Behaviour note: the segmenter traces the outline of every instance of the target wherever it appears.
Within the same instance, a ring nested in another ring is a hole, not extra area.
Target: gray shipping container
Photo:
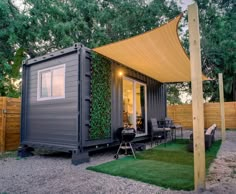
[[[91,78],[91,50],[78,43],[71,47],[57,51],[43,56],[28,60],[23,65],[22,98],[21,129],[21,149],[18,151],[23,157],[29,147],[35,148],[40,147],[48,149],[67,151],[72,151],[72,163],[77,164],[83,162],[88,161],[88,151],[102,147],[106,147],[118,143],[115,134],[116,129],[123,126],[123,81],[117,74],[117,70],[121,68],[125,69],[126,77],[130,79],[135,80],[146,85],[146,121],[153,117],[160,119],[166,117],[166,96],[165,85],[139,72],[114,62],[111,65],[111,137],[104,139],[92,140],[89,138],[90,118],[91,88],[90,84]],[[57,75],[62,77],[60,84],[64,86],[64,90],[53,82],[53,75]],[[135,138],[137,141],[149,138],[149,134]],[[59,88],[57,91],[51,88]]]

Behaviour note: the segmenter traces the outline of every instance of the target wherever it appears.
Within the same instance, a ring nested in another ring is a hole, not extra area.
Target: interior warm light
[[[123,72],[121,71],[119,71],[118,74],[119,76],[123,76]]]

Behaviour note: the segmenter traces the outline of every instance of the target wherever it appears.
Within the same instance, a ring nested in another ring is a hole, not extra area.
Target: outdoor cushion
[[[214,124],[206,130],[205,134],[210,135],[215,128],[216,128],[216,124]]]

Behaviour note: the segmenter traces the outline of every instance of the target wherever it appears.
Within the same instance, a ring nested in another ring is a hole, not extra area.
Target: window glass
[[[52,73],[52,95],[53,97],[57,97],[64,96],[65,80],[64,68],[57,68],[59,69],[54,69]]]
[[[47,100],[59,98],[64,98],[65,96],[65,65],[59,65],[61,66],[56,66],[52,68],[48,68],[44,70],[40,70],[38,73],[39,78],[38,79],[38,92],[37,99],[40,100]]]
[[[45,71],[47,72],[42,72],[41,75],[41,92],[40,97],[47,97],[51,96],[51,72],[49,71]]]

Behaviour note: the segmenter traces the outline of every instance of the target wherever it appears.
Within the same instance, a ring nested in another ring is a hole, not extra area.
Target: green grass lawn
[[[88,167],[87,169],[112,175],[117,176],[125,177],[144,182],[167,188],[178,190],[194,190],[194,180],[193,153],[187,151],[186,147],[188,140],[178,140],[174,143],[167,143],[166,148],[163,144],[156,147],[136,154],[137,160],[130,156],[102,164],[101,165]],[[206,168],[208,169],[210,165],[216,156],[221,144],[221,141],[216,141],[213,145],[210,150],[206,152]]]

